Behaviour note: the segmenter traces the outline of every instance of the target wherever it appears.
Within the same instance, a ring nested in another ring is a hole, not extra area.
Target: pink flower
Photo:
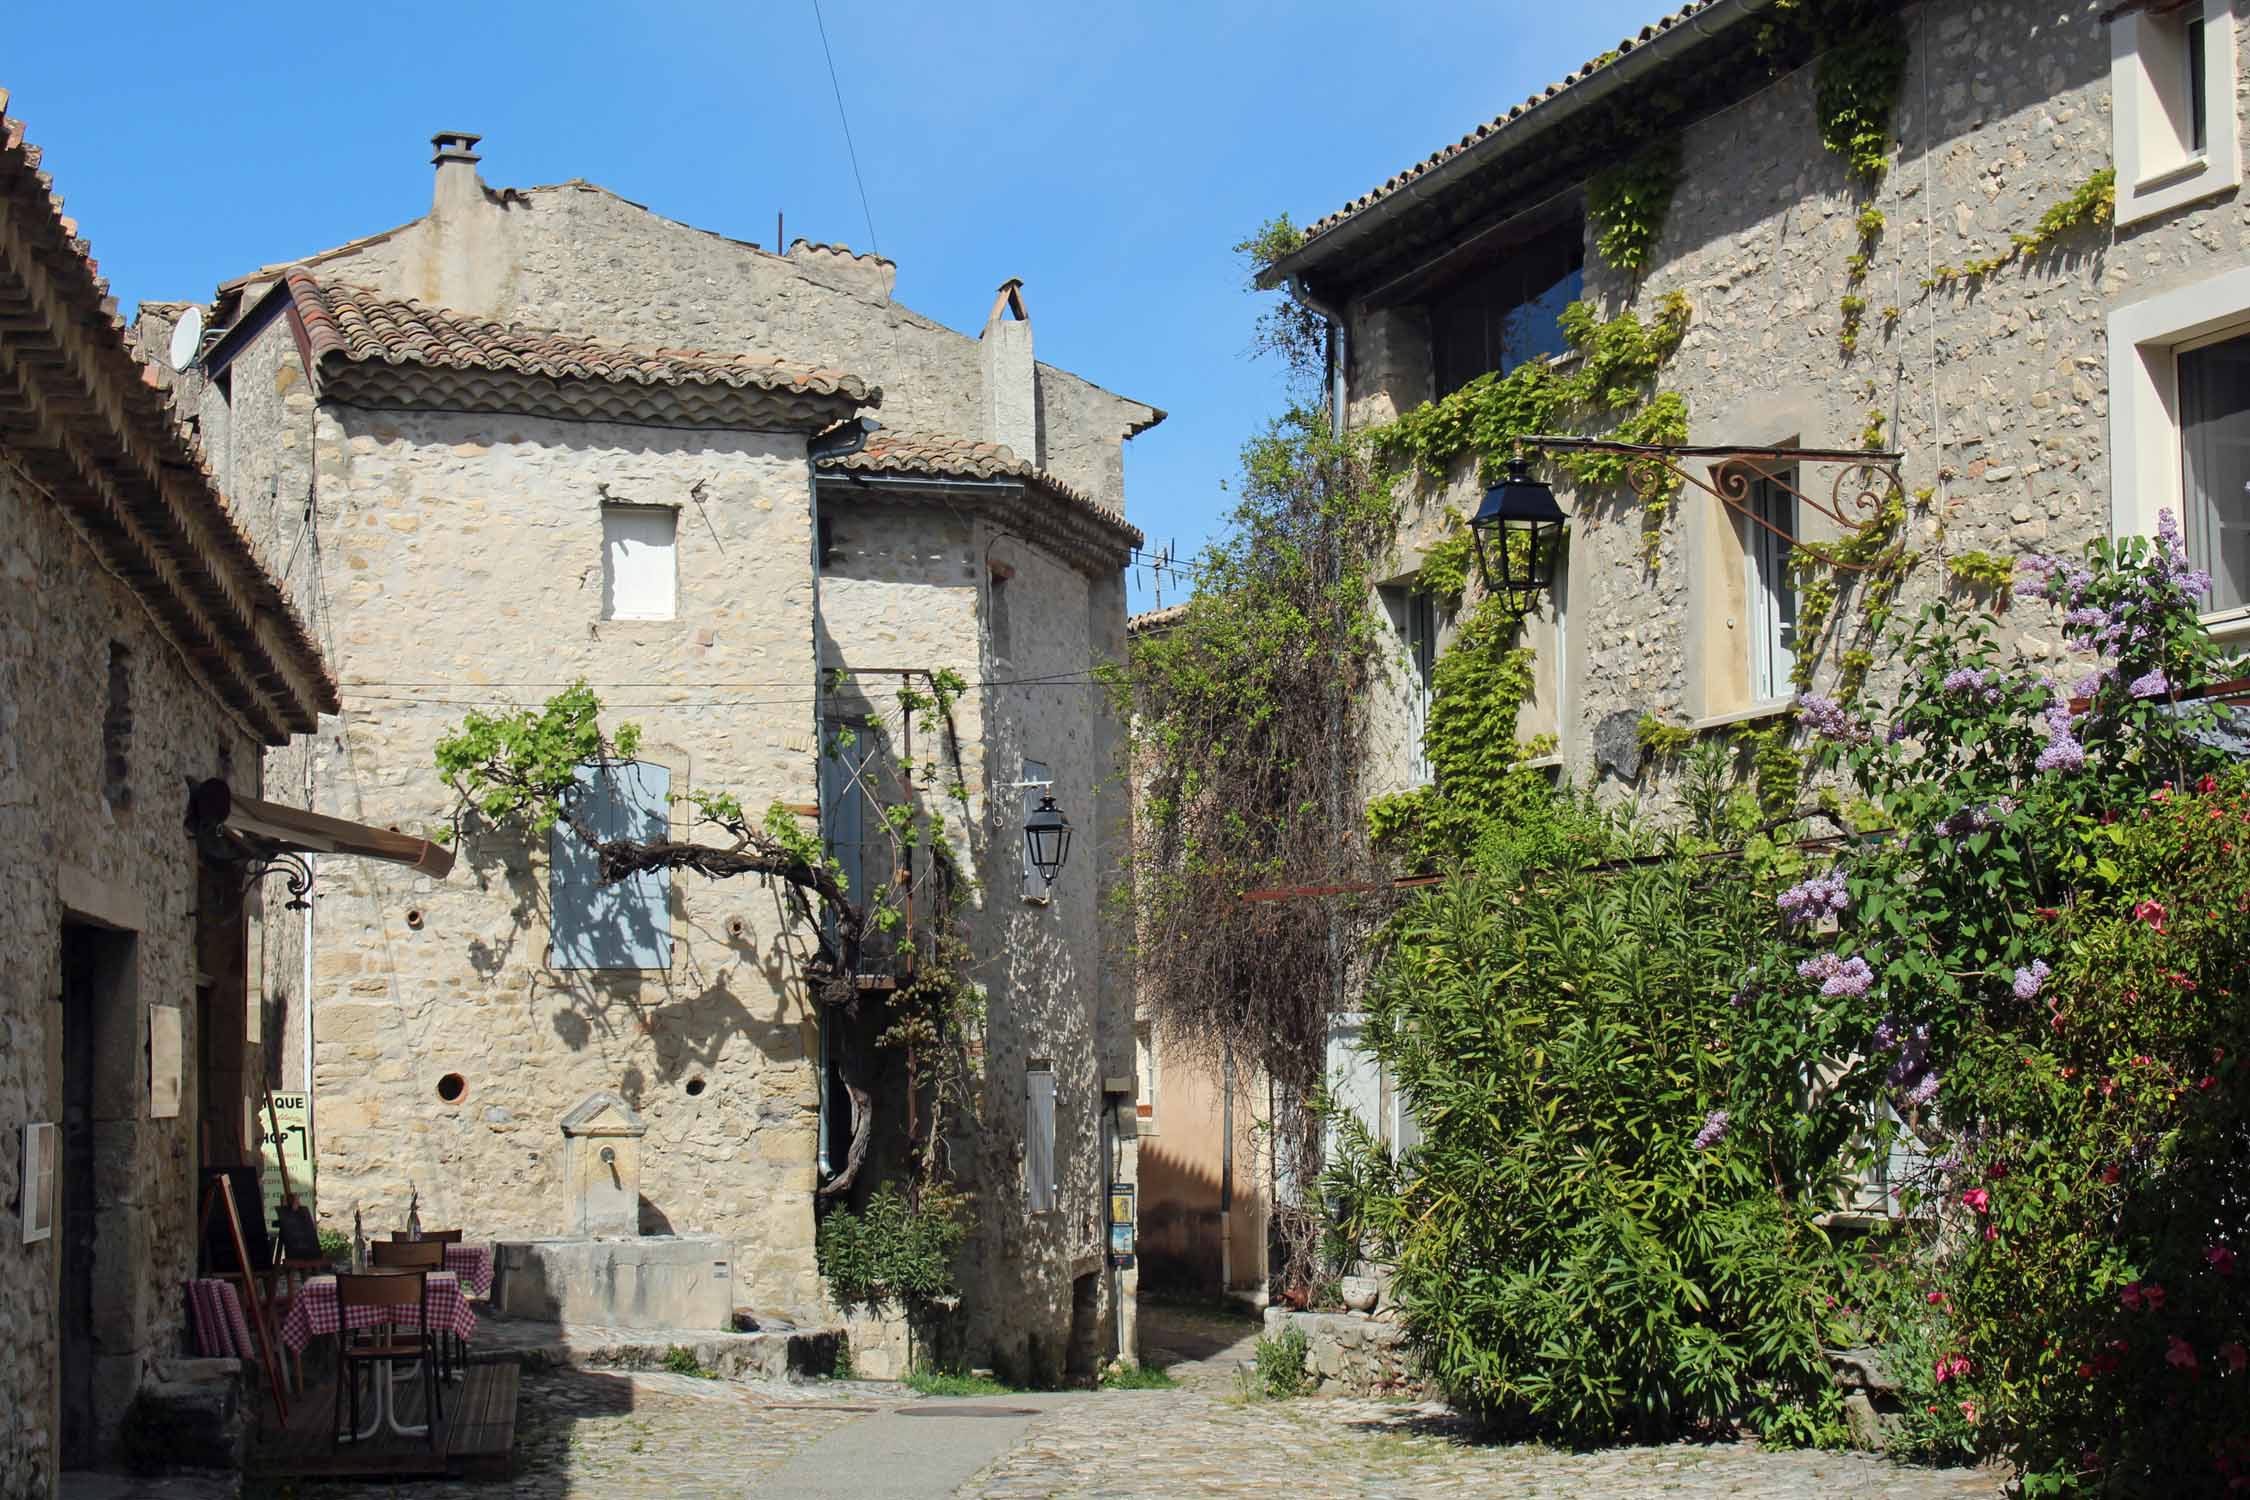
[[[1978,1408],[1974,1401],[1965,1400],[1959,1403],[1964,1420],[1971,1425],[1976,1425],[1979,1419]]]
[[[2229,1247],[2222,1245],[2213,1245],[2206,1250],[2206,1262],[2222,1276],[2232,1276],[2235,1269],[2235,1254]]]
[[[1969,1375],[1972,1369],[1971,1362],[1964,1356],[1955,1355],[1942,1357],[1936,1361],[1934,1369],[1934,1381],[1941,1384],[1952,1378]]]
[[[1989,1194],[1984,1188],[1975,1188],[1962,1193],[1962,1202],[1980,1215],[1988,1212]]]
[[[2169,1344],[2165,1358],[2168,1363],[2183,1371],[2195,1371],[2198,1367],[2198,1359],[2192,1347],[2177,1335],[2169,1337]]]
[[[2124,1287],[2120,1293],[2120,1300],[2125,1309],[2132,1311],[2141,1311],[2144,1304],[2142,1284],[2137,1281]]]
[[[2167,909],[2153,900],[2144,900],[2134,907],[2134,916],[2159,933],[2163,932]]]
[[[2166,1293],[2160,1283],[2146,1283],[2141,1291],[2148,1310],[2153,1312],[2162,1309]]]
[[[2240,1341],[2231,1341],[2219,1347],[2218,1354],[2227,1365],[2231,1373],[2241,1374],[2250,1362],[2250,1353]]]
[[[1943,1291],[1932,1291],[1926,1294],[1926,1302],[1931,1305],[1940,1305],[1946,1300]]]

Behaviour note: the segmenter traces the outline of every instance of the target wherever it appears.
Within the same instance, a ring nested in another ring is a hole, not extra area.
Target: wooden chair
[[[446,1241],[433,1239],[426,1233],[421,1240],[394,1239],[373,1242],[368,1246],[371,1265],[377,1269],[418,1269],[428,1271],[443,1271]],[[439,1329],[435,1334],[441,1365],[441,1378],[452,1379],[456,1348],[461,1342],[447,1330]],[[459,1347],[461,1362],[466,1363],[466,1347]]]
[[[336,1281],[339,1321],[339,1358],[336,1420],[342,1421],[349,1391],[350,1432],[359,1433],[359,1398],[356,1368],[371,1368],[375,1380],[394,1380],[396,1363],[411,1360],[422,1365],[425,1405],[423,1437],[434,1449],[442,1414],[426,1269],[379,1275],[338,1274]],[[383,1308],[384,1320],[368,1328],[354,1329],[350,1315],[355,1308]],[[415,1308],[417,1321],[409,1328],[396,1322],[400,1309]],[[339,1443],[343,1427],[332,1430],[332,1448]],[[375,1391],[377,1402],[388,1403],[390,1392]],[[389,1420],[399,1427],[394,1410]]]

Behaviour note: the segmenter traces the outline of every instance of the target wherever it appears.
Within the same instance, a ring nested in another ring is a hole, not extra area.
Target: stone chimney
[[[1032,332],[1019,278],[1011,278],[1001,284],[981,336],[986,440],[1006,446],[1019,458],[1035,465],[1042,463],[1038,445],[1036,382]]]
[[[432,160],[436,169],[431,215],[441,222],[458,219],[482,204],[484,189],[476,167],[481,157],[474,150],[482,136],[466,132],[440,132],[431,138],[434,154]]]

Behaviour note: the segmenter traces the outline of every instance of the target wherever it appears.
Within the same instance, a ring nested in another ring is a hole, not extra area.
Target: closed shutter
[[[557,823],[550,840],[551,966],[559,969],[668,970],[671,956],[670,871],[647,871],[608,885],[600,883],[598,854],[566,823]],[[669,825],[669,769],[647,762],[580,766],[572,806],[603,840],[627,838],[643,841],[663,837]]]
[[[1331,1101],[1340,1115],[1347,1112],[1359,1120],[1372,1140],[1385,1140],[1380,1062],[1363,1044],[1364,1015],[1356,1013],[1331,1015],[1327,1043],[1327,1078]],[[1327,1127],[1327,1149],[1332,1156],[1337,1146],[1338,1132],[1333,1119]]]
[[[1051,1065],[1034,1065],[1027,1070],[1027,1111],[1024,1161],[1028,1211],[1035,1214],[1053,1211],[1056,1206],[1055,1169],[1055,1078]]]

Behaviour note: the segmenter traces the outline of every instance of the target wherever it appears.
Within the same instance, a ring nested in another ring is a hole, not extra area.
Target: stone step
[[[803,1328],[734,1332],[687,1329],[623,1329],[493,1316],[481,1320],[471,1346],[471,1361],[507,1361],[529,1370],[560,1368],[662,1369],[678,1359],[675,1350],[687,1350],[702,1371],[729,1380],[792,1380],[828,1375],[834,1370],[845,1339],[840,1327]]]

